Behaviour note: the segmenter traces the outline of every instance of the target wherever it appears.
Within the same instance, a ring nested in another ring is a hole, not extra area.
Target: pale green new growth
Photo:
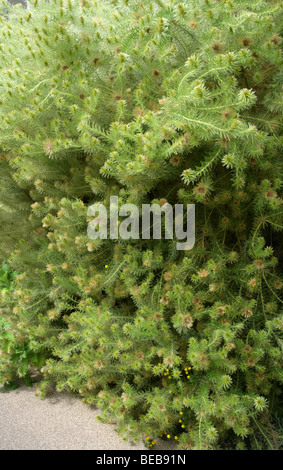
[[[265,429],[279,403],[282,380],[282,310],[280,269],[282,216],[281,180],[282,162],[282,56],[281,51],[282,3],[275,0],[143,0],[33,0],[29,10],[3,2],[0,11],[0,237],[0,256],[17,274],[12,291],[3,291],[0,313],[13,335],[13,346],[8,348],[6,333],[0,346],[0,381],[7,384],[42,367],[43,380],[38,387],[42,397],[55,382],[58,391],[66,389],[79,393],[85,402],[100,406],[102,421],[116,420],[118,432],[136,441],[147,434],[149,445],[159,436],[176,440],[181,449],[260,448],[263,441],[276,448],[277,439],[258,437],[267,435]],[[87,235],[87,208],[98,201],[109,207],[110,196],[118,196],[120,204],[196,204],[196,245],[189,253],[176,250],[176,240],[90,240]],[[19,361],[10,361],[17,350]]]

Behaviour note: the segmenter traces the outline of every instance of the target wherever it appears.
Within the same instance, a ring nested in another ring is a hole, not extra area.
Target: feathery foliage
[[[40,358],[44,378],[39,387],[42,397],[54,382],[58,390],[68,389],[81,395],[84,401],[102,408],[101,420],[116,420],[119,432],[136,441],[146,434],[152,439],[160,435],[177,440],[181,449],[223,448],[228,439],[241,449],[277,406],[282,378],[282,310],[280,269],[282,216],[281,180],[282,120],[282,56],[281,51],[282,3],[270,0],[144,0],[33,0],[28,10],[2,2],[0,21],[0,184],[0,255],[18,275],[14,281],[15,289],[2,292],[1,313],[12,329],[15,341]],[[176,251],[175,240],[90,240],[87,235],[87,206],[99,201],[109,207],[109,196],[118,196],[120,203],[196,204],[196,245],[190,252]],[[10,362],[12,350],[3,348],[1,365],[2,382],[10,382],[16,374],[22,375],[22,361]],[[26,361],[26,372],[39,365]]]

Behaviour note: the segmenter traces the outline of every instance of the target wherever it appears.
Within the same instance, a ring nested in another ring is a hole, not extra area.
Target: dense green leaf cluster
[[[13,329],[13,322],[7,321],[5,318],[10,309],[5,308],[0,308],[0,375],[1,381],[4,385],[5,389],[13,389],[18,387],[20,378],[24,381],[25,385],[31,385],[32,379],[29,373],[31,369],[34,372],[44,365],[46,357],[44,353],[36,354],[29,346],[28,337],[25,342],[22,336],[16,335]],[[6,263],[2,263],[2,267],[0,270],[0,291],[3,298],[14,290],[14,286],[13,281],[17,275],[9,268]]]
[[[282,216],[281,188],[282,106],[281,2],[269,0],[146,0],[142,2],[131,0],[33,0],[28,11],[2,2],[0,33],[0,186],[0,254],[17,274],[14,291],[2,293],[2,313],[10,323],[15,340],[37,355],[46,351],[40,392],[43,396],[53,382],[59,390],[68,389],[81,395],[86,402],[102,408],[101,420],[115,420],[120,433],[136,441],[146,434],[153,440],[161,434],[167,439],[176,439],[182,449],[223,448],[225,441],[242,448],[248,435],[252,438],[262,419],[276,409],[282,381],[282,310],[280,269]],[[196,246],[188,252],[176,250],[176,240],[92,240],[87,237],[87,208],[97,201],[109,207],[109,196],[118,196],[119,203],[196,204]],[[5,350],[4,382],[12,380],[16,368],[10,366],[9,351]]]

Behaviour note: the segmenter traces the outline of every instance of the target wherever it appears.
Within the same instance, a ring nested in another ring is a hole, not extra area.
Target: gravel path
[[[35,396],[35,388],[22,387],[12,391],[0,393],[0,450],[147,450],[142,443],[135,445],[124,441],[114,430],[115,426],[98,422],[96,418],[100,411],[82,404],[81,400],[66,393],[56,393],[49,398],[43,400]],[[160,442],[156,449],[163,450],[172,448],[169,443]]]

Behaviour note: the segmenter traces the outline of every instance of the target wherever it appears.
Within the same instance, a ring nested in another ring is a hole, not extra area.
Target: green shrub
[[[51,384],[80,394],[86,402],[100,406],[102,421],[116,420],[119,432],[136,440],[147,434],[150,442],[161,434],[166,439],[177,439],[182,449],[202,449],[251,446],[258,449],[256,433],[277,406],[282,378],[282,323],[280,291],[280,231],[282,227],[281,170],[282,64],[280,28],[282,3],[276,1],[212,0],[99,1],[34,0],[29,11],[3,3],[1,20],[0,75],[1,170],[0,223],[2,260],[9,258],[9,266],[18,273],[13,291],[2,294],[2,309],[18,343],[26,344],[30,352],[46,355],[40,392],[43,396]],[[87,237],[87,208],[96,201],[109,206],[109,196],[119,196],[119,204],[175,203],[196,204],[196,243],[192,251],[176,251],[176,240],[92,240]]]
[[[0,379],[6,389],[18,388],[20,382],[19,378],[23,381],[25,385],[30,385],[37,379],[30,377],[30,372],[34,372],[44,365],[45,361],[45,356],[43,352],[36,354],[29,346],[28,338],[24,339],[21,335],[15,333],[12,322],[6,320],[5,315],[10,313],[10,308],[0,308]],[[14,289],[13,279],[14,281],[16,274],[4,262],[0,271],[0,292],[4,301]],[[21,329],[21,324],[17,326]]]
[[[0,271],[0,288],[3,293],[4,290],[4,294],[8,289],[8,291],[13,289],[13,280],[15,279],[16,273],[15,273],[12,271],[10,269],[7,264],[3,262]]]

